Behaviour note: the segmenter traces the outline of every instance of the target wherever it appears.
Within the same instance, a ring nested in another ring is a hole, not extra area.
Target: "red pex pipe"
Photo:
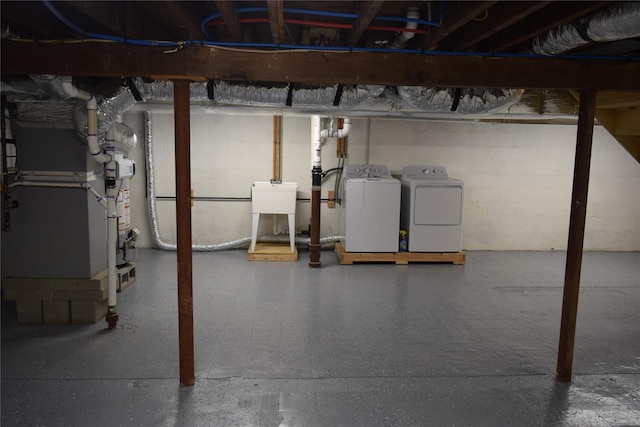
[[[284,22],[292,24],[314,26],[327,28],[350,29],[354,28],[352,24],[345,24],[303,20],[291,19],[284,19]],[[409,32],[419,34],[426,34],[427,30],[405,28],[405,27],[370,26],[369,26],[368,25],[367,30],[371,30],[395,32]],[[243,18],[238,20],[239,24],[252,23],[269,23],[269,18]],[[218,21],[212,21],[206,24],[212,26],[225,25],[225,21],[222,20]]]

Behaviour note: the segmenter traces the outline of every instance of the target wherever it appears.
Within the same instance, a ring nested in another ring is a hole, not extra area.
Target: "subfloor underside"
[[[308,252],[301,251],[298,262],[251,262],[245,250],[193,254],[193,267],[196,385],[189,388],[179,386],[179,375],[176,253],[142,248],[137,261],[137,282],[118,295],[119,327],[109,332],[104,321],[91,325],[18,325],[10,302],[2,302],[2,426],[438,426],[459,425],[490,426],[640,426],[640,253],[584,253],[572,384],[558,383],[555,376],[565,257],[565,252],[466,252],[466,264],[370,264],[340,265],[334,252],[322,251],[322,269],[308,269]]]

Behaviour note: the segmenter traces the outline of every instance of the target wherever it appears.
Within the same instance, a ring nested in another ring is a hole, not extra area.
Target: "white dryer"
[[[346,252],[397,252],[399,237],[401,185],[399,180],[391,177],[387,166],[379,165],[347,165],[345,169],[341,205],[342,209],[341,242]]]
[[[462,248],[462,229],[464,184],[462,180],[449,178],[447,168],[442,166],[406,166],[401,177],[402,189],[401,218],[401,228],[407,232],[408,246],[408,252],[459,252]]]

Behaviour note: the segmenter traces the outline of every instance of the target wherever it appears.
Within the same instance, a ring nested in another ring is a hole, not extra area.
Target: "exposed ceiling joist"
[[[227,29],[228,29],[233,42],[243,42],[243,31],[241,26],[238,21],[238,17],[233,8],[234,8],[233,2],[222,0],[216,0],[215,3],[225,22]]]
[[[175,22],[172,26],[176,27],[180,27],[184,29],[188,38],[191,39],[200,39],[204,37],[200,29],[194,22],[188,12],[182,7],[181,2],[175,1],[166,1],[166,6],[172,17]]]
[[[464,51],[476,45],[481,41],[521,20],[527,16],[539,10],[551,2],[549,1],[523,1],[521,2],[500,2],[493,6],[486,12],[486,16],[482,19],[475,19],[466,26],[464,34],[455,33],[450,37],[446,38],[439,46],[445,50],[455,50]]]
[[[463,56],[430,56],[422,55],[357,52],[284,51],[257,52],[195,46],[190,46],[171,54],[164,54],[165,49],[109,43],[80,43],[61,45],[46,45],[31,43],[3,41],[1,46],[2,74],[46,74],[113,77],[132,76],[181,76],[185,78],[236,80],[260,82],[290,82],[310,84],[356,84],[411,85],[447,87],[493,87],[610,90],[640,90],[640,62],[612,61],[591,62],[552,58],[506,58]]]
[[[80,1],[67,2],[74,9],[100,24],[110,31],[111,34],[119,34],[126,33],[124,26],[124,20],[122,14],[123,8],[116,5],[111,5],[104,3],[100,3],[92,4],[88,2]]]
[[[2,31],[23,33],[21,34],[27,34],[31,37],[41,37],[52,38],[56,31],[65,30],[64,25],[52,19],[52,15],[47,11],[44,13],[28,13],[27,9],[30,7],[30,2],[8,2],[4,1],[0,3],[2,7],[2,13],[1,15],[3,24],[6,24]]]
[[[424,40],[420,43],[420,48],[428,50],[433,50],[437,48],[440,41],[451,34],[488,9],[498,1],[475,1],[473,2],[444,2],[445,9],[444,20],[441,25],[429,33]]]
[[[277,44],[283,43],[284,39],[284,21],[283,4],[283,0],[268,0],[267,3],[270,26],[273,42]]]
[[[358,3],[358,17],[355,22],[351,31],[348,36],[347,42],[347,46],[352,47],[356,46],[356,45],[375,16],[384,2],[383,0],[369,0]]]

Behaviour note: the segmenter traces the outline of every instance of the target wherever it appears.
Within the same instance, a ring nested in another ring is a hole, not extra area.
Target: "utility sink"
[[[290,182],[272,183],[267,181],[265,182],[255,182],[252,187],[252,212],[262,214],[262,213],[275,214],[295,214],[296,204],[296,200],[297,182]]]
[[[254,182],[251,192],[252,196],[252,235],[250,252],[255,252],[255,248],[260,217],[261,214],[284,214],[288,215],[288,219],[290,240],[290,247],[292,254],[295,250],[295,221],[296,199],[297,183],[293,182],[280,182],[278,183],[265,181],[263,182]]]

